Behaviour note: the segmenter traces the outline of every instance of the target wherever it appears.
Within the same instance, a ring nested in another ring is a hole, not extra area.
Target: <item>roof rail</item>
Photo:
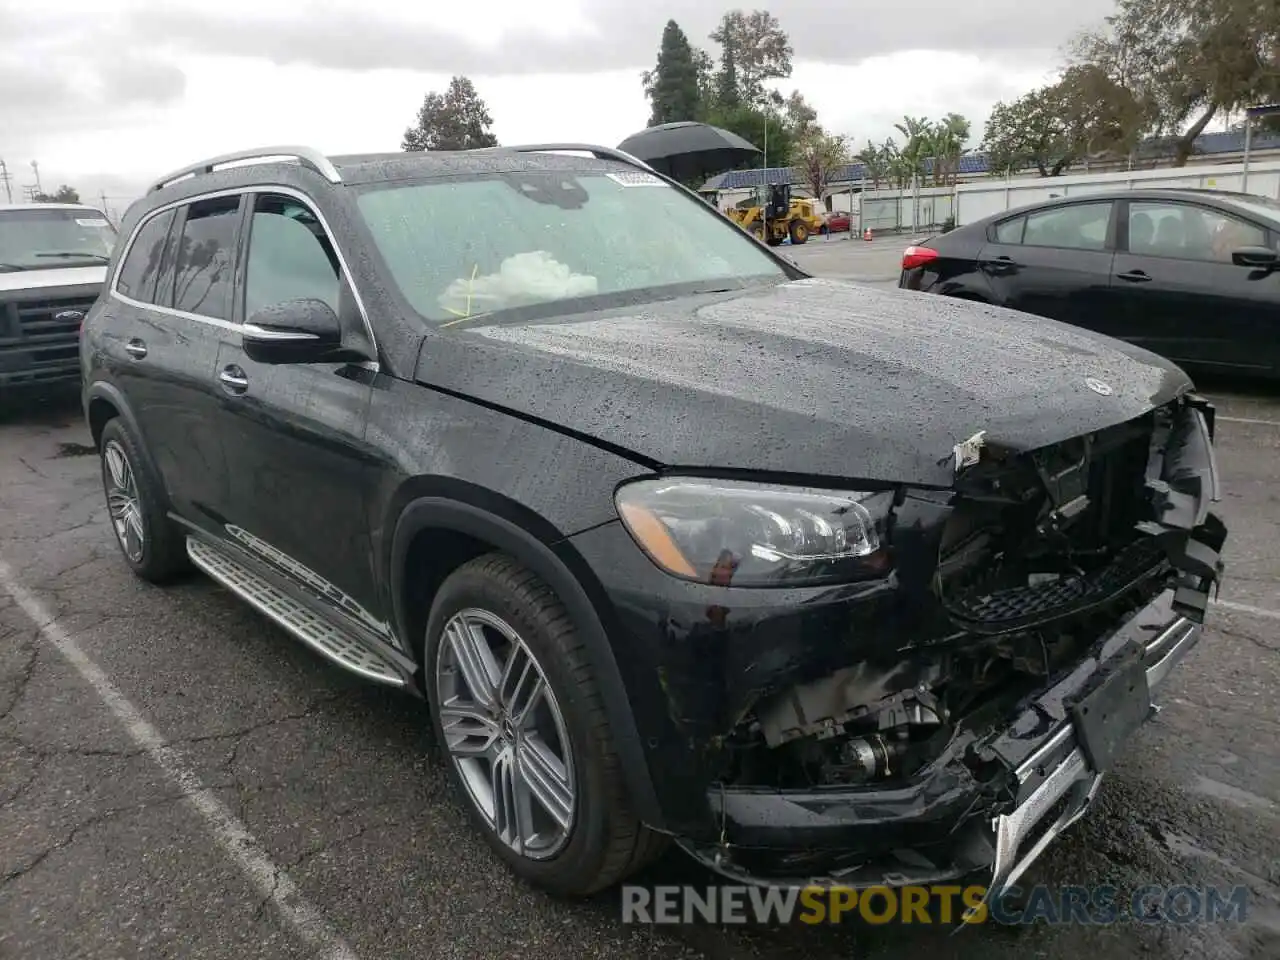
[[[485,151],[491,150],[495,152],[510,151],[521,153],[544,152],[565,152],[569,151],[590,153],[598,159],[610,159],[617,160],[650,172],[655,172],[652,167],[632,155],[614,148],[578,143],[547,143],[541,144],[502,146],[491,148],[479,148]]]
[[[211,173],[218,167],[249,161],[263,162],[284,158],[298,162],[318,173],[331,183],[341,183],[341,176],[329,158],[314,148],[302,146],[275,146],[238,151],[211,158],[170,173],[156,181],[149,188],[147,193],[154,192],[187,177]]]

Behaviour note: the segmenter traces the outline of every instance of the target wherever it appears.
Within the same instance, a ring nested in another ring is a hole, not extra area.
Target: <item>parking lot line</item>
[[[42,602],[13,576],[10,566],[0,558],[0,583],[39,630],[40,636],[56,650],[92,688],[134,741],[182,791],[183,798],[204,818],[216,842],[264,897],[272,902],[292,931],[316,951],[315,956],[324,960],[358,960],[354,952],[327,922],[319,910],[303,896],[286,872],[274,862],[244,824],[229,811],[186,765],[178,751],[166,743],[162,735],[113,684],[99,666],[85,653],[73,637],[60,626]]]
[[[1267,619],[1280,620],[1280,611],[1230,601],[1218,600],[1213,600],[1211,604],[1230,611]]]
[[[1280,428],[1280,420],[1274,420],[1255,418],[1234,417],[1228,416],[1215,416],[1216,421],[1257,425],[1275,426]]]

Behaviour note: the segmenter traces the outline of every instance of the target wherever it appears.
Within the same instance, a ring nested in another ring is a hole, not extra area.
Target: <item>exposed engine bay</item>
[[[1000,726],[1018,700],[1080,661],[1100,638],[1168,587],[1181,585],[1192,603],[1202,574],[1212,580],[1217,571],[1197,569],[1190,532],[1204,517],[1172,517],[1179,494],[1166,481],[1165,454],[1190,440],[1176,429],[1178,410],[1164,411],[1030,454],[1013,455],[992,448],[958,477],[949,517],[941,532],[931,594],[952,629],[947,636],[904,646],[881,660],[867,659],[759,700],[731,737],[734,761],[726,782],[784,789],[890,782],[911,776],[940,754],[961,729],[977,732]]]

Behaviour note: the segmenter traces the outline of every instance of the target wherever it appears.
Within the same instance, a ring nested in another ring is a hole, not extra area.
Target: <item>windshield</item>
[[[27,270],[105,264],[110,256],[117,237],[116,232],[104,215],[93,209],[14,209],[0,210],[0,271]]]
[[[429,321],[443,325],[502,310],[597,297],[642,300],[707,290],[736,289],[755,282],[786,279],[783,269],[730,222],[653,175],[639,171],[578,173],[538,171],[372,188],[360,194],[358,205],[396,284],[414,309]]]

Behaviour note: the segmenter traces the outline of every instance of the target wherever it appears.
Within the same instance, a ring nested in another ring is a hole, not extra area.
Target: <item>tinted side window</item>
[[[174,218],[174,211],[170,210],[154,216],[143,223],[127,253],[118,275],[116,289],[122,294],[135,300],[148,303],[154,302],[155,283],[160,269],[165,242]]]
[[[262,308],[294,299],[319,299],[339,314],[340,267],[333,245],[316,216],[304,205],[289,197],[264,195],[257,198],[251,224],[247,257],[244,315],[246,319]]]
[[[1022,217],[1004,221],[995,226],[995,237],[997,242],[1007,244],[1021,244],[1023,237],[1023,230],[1026,220]]]
[[[200,201],[188,206],[175,260],[173,302],[174,309],[224,320],[231,317],[231,294],[240,198],[232,196]]]
[[[1085,250],[1105,250],[1112,205],[1111,201],[1070,205],[1027,215],[1023,244]]]
[[[1129,210],[1129,249],[1134,254],[1197,260],[1230,264],[1233,250],[1246,246],[1266,246],[1267,232],[1255,225],[1211,209],[1174,202],[1131,202]]]

